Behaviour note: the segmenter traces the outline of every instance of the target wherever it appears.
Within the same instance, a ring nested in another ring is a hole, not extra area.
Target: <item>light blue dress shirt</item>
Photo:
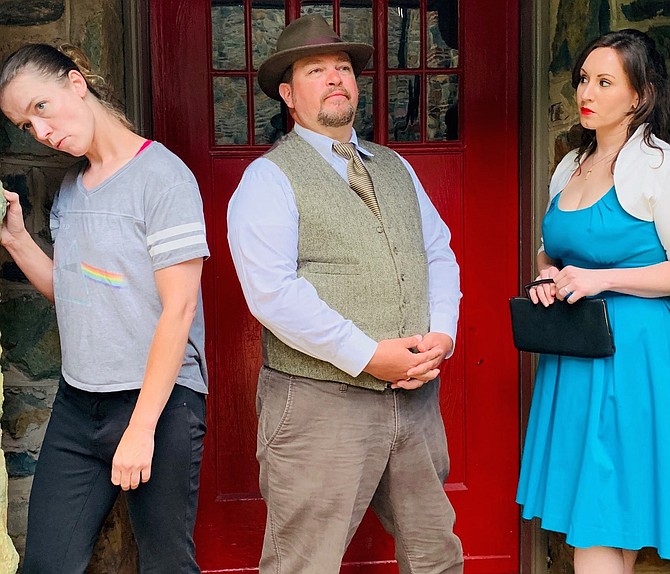
[[[233,260],[246,301],[252,314],[284,343],[308,355],[331,363],[351,376],[358,376],[373,356],[378,343],[358,328],[354,323],[331,308],[322,300],[310,282],[297,276],[299,216],[293,190],[285,174],[270,160],[260,157],[248,166],[228,206],[228,238]],[[450,232],[431,202],[411,166],[401,157],[412,178],[419,202],[429,273],[430,330],[448,334],[455,342],[461,294],[459,287],[459,269],[450,244]],[[313,146],[346,182],[348,161],[331,150],[335,140],[295,124],[295,132]],[[358,145],[357,135],[353,131],[351,140],[361,155],[373,155]]]

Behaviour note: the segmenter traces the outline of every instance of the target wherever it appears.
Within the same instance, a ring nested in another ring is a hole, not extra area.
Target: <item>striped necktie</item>
[[[369,174],[358,154],[353,143],[338,143],[333,145],[333,150],[339,155],[348,160],[347,169],[348,182],[350,187],[360,196],[363,201],[378,219],[381,223],[381,214],[374,190],[373,184]]]

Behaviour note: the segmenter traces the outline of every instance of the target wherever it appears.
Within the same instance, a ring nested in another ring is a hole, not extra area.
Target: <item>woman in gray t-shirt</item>
[[[128,491],[127,499],[143,571],[192,573],[200,571],[194,559],[193,531],[205,421],[206,367],[203,353],[204,325],[199,287],[203,258],[208,256],[201,201],[195,177],[179,159],[157,142],[151,142],[134,133],[126,117],[102,99],[83,53],[70,45],[58,49],[45,45],[26,45],[8,57],[0,72],[0,109],[15,125],[46,146],[84,159],[67,173],[52,209],[51,226],[54,248],[53,260],[38,247],[24,226],[18,194],[4,191],[9,206],[0,239],[32,284],[56,306],[63,360],[61,381],[37,465],[30,501],[24,573],[85,572],[98,532],[120,489]]]

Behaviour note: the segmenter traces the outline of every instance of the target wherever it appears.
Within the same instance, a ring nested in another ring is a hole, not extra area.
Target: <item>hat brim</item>
[[[288,68],[297,61],[310,55],[346,52],[350,57],[354,73],[356,77],[360,74],[367,64],[373,52],[373,46],[362,43],[332,42],[332,43],[304,46],[285,50],[277,53],[265,60],[259,68],[257,78],[260,87],[266,95],[275,100],[282,101],[278,88]]]

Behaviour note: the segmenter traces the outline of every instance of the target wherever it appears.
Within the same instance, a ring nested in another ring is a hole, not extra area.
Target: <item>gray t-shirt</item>
[[[162,308],[154,277],[155,271],[192,259],[208,256],[202,202],[194,176],[181,160],[158,142],[154,142],[96,188],[87,191],[83,185],[81,164],[67,173],[52,208],[50,225],[54,246],[54,294],[62,351],[62,370],[65,380],[74,387],[93,392],[108,392],[141,388],[151,343]],[[176,382],[199,392],[207,392],[207,377],[204,353],[204,322],[201,296],[191,329],[182,366]]]

